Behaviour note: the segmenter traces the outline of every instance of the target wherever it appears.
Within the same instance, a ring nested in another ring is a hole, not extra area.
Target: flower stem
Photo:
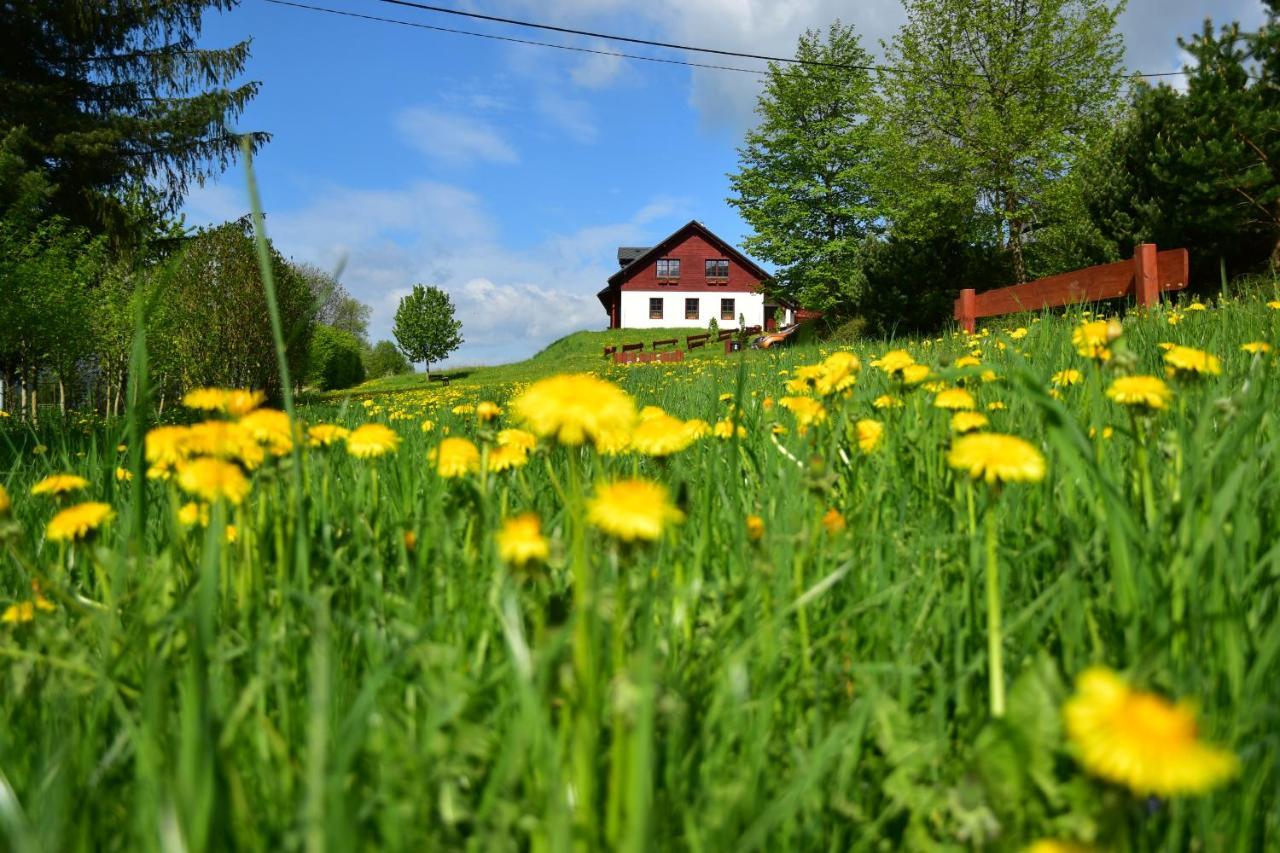
[[[989,505],[985,511],[986,581],[988,653],[991,715],[997,718],[1004,716],[1005,701],[1002,656],[1001,607],[997,545],[997,519],[994,505]]]

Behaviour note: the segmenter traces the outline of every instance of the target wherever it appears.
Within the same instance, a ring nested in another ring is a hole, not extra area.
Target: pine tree
[[[189,187],[226,167],[238,151],[239,135],[232,126],[260,85],[254,82],[236,83],[250,52],[247,40],[219,50],[197,47],[202,17],[208,10],[229,10],[237,0],[12,0],[0,16],[0,154],[7,166],[0,173],[0,211],[10,204],[32,172],[44,175],[50,185],[46,212],[126,243],[152,224],[150,217],[177,212]],[[255,147],[267,140],[266,134],[251,134]]]

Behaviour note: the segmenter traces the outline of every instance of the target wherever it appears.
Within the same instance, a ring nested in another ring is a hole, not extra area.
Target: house
[[[795,321],[795,307],[764,296],[762,286],[770,276],[750,259],[694,219],[653,247],[619,247],[617,254],[620,269],[609,278],[607,286],[597,294],[608,315],[610,329],[626,328],[707,327],[713,317],[722,329],[737,329],[740,316],[748,327],[756,326],[771,329]]]

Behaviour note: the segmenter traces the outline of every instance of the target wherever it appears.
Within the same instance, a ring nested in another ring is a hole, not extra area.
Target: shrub
[[[412,372],[412,366],[404,355],[391,340],[381,340],[365,353],[365,370],[367,378],[374,379],[392,375],[398,375]]]
[[[308,354],[309,382],[323,390],[333,390],[351,387],[363,381],[365,377],[365,370],[361,355],[361,344],[354,335],[327,325],[316,325]]]

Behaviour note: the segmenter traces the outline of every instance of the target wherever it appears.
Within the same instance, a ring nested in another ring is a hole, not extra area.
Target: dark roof
[[[637,258],[648,252],[651,247],[619,247],[617,251],[617,257],[620,267],[625,267]]]
[[[689,231],[696,231],[711,243],[716,246],[729,257],[735,260],[763,281],[772,277],[750,259],[734,247],[716,235],[698,220],[691,220],[656,245],[645,250],[623,265],[621,269],[608,279],[610,285],[620,282],[632,269],[640,269],[648,260],[670,248]],[[619,259],[621,263],[624,251],[632,251],[628,248],[619,248]]]

